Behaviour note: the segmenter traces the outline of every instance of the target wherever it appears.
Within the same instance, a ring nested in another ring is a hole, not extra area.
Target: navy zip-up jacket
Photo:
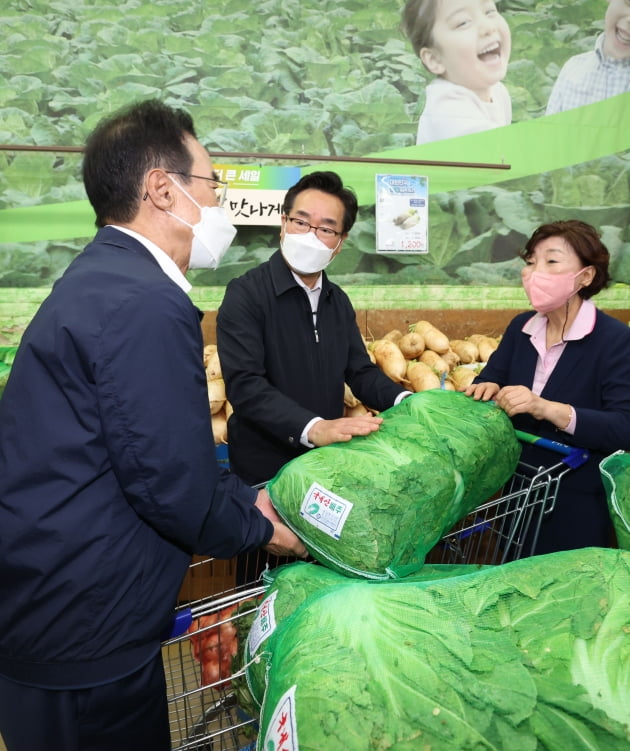
[[[106,227],[69,266],[25,332],[0,404],[0,674],[16,681],[46,687],[69,688],[101,684],[134,672],[157,653],[192,552],[227,558],[268,543],[274,528],[253,505],[257,492],[217,466],[209,410],[199,313],[185,293],[165,274],[143,244],[114,228]]]
[[[297,283],[281,254],[278,250],[269,260],[229,283],[217,316],[217,343],[227,394],[234,411],[228,423],[229,458],[232,469],[253,484],[270,480],[284,464],[308,449],[300,443],[301,432],[312,418],[336,419],[344,414],[344,381],[363,404],[380,411],[392,406],[404,389],[385,375],[369,358],[356,321],[356,314],[346,293],[322,273],[322,284],[315,324],[307,294]]]
[[[595,325],[591,333],[579,340],[569,340],[541,394],[544,399],[571,404],[578,415],[574,435],[563,432],[546,420],[537,420],[530,414],[520,414],[511,418],[515,427],[526,432],[573,446],[588,449],[591,458],[581,467],[568,471],[561,481],[553,513],[546,516],[541,530],[537,551],[543,553],[594,545],[607,546],[610,522],[605,491],[598,466],[603,458],[619,449],[630,449],[630,329],[623,323],[597,309]],[[523,327],[535,313],[528,311],[517,315],[509,324],[499,345],[475,382],[494,382],[500,386],[517,385],[532,387],[538,355]],[[560,461],[561,457],[546,449],[524,443],[522,459],[530,465],[548,467]]]

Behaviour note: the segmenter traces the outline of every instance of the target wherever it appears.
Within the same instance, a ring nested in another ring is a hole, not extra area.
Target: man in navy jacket
[[[25,332],[0,405],[0,731],[10,751],[90,751],[98,749],[167,751],[170,744],[160,638],[169,622],[192,552],[226,558],[263,546],[274,554],[306,555],[300,540],[280,522],[265,491],[256,491],[216,463],[204,368],[200,315],[186,294],[190,287],[184,276],[193,254],[213,267],[233,238],[233,229],[217,205],[217,182],[209,155],[197,140],[190,116],[151,100],[134,106],[102,122],[88,140],[83,167],[84,185],[96,215],[98,233],[58,281]]]

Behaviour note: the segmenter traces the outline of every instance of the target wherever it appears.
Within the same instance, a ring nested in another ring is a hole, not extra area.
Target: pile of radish
[[[464,339],[450,339],[429,321],[420,320],[410,326],[406,334],[395,328],[379,339],[365,343],[370,358],[394,381],[415,392],[438,388],[444,388],[458,391],[467,387],[499,344],[497,338],[475,333]],[[369,410],[355,398],[346,384],[344,403],[346,416],[362,414]]]
[[[441,331],[427,320],[420,320],[410,326],[406,334],[396,329],[373,341],[364,340],[368,354],[386,375],[409,390],[416,392],[440,387],[452,390],[461,390],[469,384],[498,345],[496,338],[476,333],[463,339],[450,339]],[[204,349],[204,364],[206,371],[209,400],[215,444],[227,443],[227,421],[233,409],[227,398],[216,344],[207,344]],[[369,410],[358,401],[346,383],[344,398],[346,416],[364,414]]]
[[[232,411],[232,407],[227,398],[216,344],[209,344],[204,347],[204,364],[206,372],[210,409],[212,417],[212,423],[215,445],[227,444],[227,421]]]

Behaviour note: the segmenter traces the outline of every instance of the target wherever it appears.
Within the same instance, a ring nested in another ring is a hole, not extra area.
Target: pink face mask
[[[533,308],[540,313],[547,313],[562,307],[576,292],[574,280],[584,269],[574,273],[570,272],[559,274],[535,271],[521,281]]]

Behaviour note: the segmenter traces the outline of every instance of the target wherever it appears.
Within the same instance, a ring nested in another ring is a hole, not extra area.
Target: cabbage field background
[[[429,77],[399,29],[402,2],[264,0],[254,6],[243,0],[98,3],[88,0],[12,0],[0,12],[5,41],[0,52],[0,144],[80,147],[99,118],[133,100],[156,96],[192,112],[200,138],[212,153],[239,152],[308,154],[353,157],[414,151],[415,132]],[[601,227],[614,255],[613,276],[617,282],[630,283],[629,188],[628,151],[511,180],[509,172],[498,174],[494,184],[431,193],[429,211],[429,255],[392,256],[375,253],[374,203],[363,199],[359,221],[330,273],[343,284],[380,285],[439,284],[453,285],[518,286],[516,253],[531,230],[542,221],[570,214]],[[602,26],[606,4],[602,0],[546,1],[499,0],[498,6],[512,29],[512,53],[506,81],[513,102],[514,124],[543,118],[548,94],[563,62],[574,53],[591,49]],[[58,204],[83,200],[79,153],[0,150],[0,209]],[[59,276],[88,238],[74,236],[69,225],[67,240],[20,243],[0,234],[0,287],[46,287]],[[218,272],[190,272],[195,286],[220,286],[268,256],[277,243],[277,229],[240,228],[236,242]],[[367,180],[372,178],[374,167],[366,167]]]

